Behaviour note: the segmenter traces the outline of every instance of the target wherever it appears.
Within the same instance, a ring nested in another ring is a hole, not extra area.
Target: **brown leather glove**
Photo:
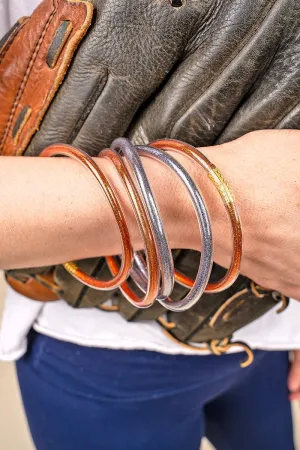
[[[23,153],[40,124],[65,75],[75,50],[91,23],[93,12],[92,4],[81,1],[73,2],[54,0],[44,0],[30,18],[21,18],[0,43],[0,154],[7,155],[19,155]]]

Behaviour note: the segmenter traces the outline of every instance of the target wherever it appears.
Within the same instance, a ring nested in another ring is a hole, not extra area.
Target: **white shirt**
[[[63,301],[45,304],[30,300],[20,295],[8,287],[0,333],[0,360],[12,360],[20,358],[26,351],[27,345],[27,334],[31,327],[42,333],[52,337],[82,345],[108,348],[137,349],[144,349],[173,354],[200,354],[193,350],[189,350],[178,345],[165,336],[157,323],[151,321],[135,323],[128,323],[117,313],[108,313],[93,309],[73,309]],[[275,308],[262,317],[234,334],[234,340],[247,342],[252,348],[286,350],[300,348],[300,302],[292,301],[289,307],[283,314],[277,315]],[[30,14],[34,7],[38,4],[40,0],[0,0],[0,37],[21,16]]]

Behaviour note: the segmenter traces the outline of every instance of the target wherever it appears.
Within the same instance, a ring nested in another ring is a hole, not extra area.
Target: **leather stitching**
[[[48,108],[50,103],[59,87],[68,69],[69,64],[75,50],[81,40],[89,27],[93,16],[93,5],[89,0],[88,2],[81,0],[65,0],[70,4],[86,4],[86,15],[84,21],[79,29],[70,41],[70,44],[76,44],[67,50],[60,68],[54,81],[52,89],[50,89],[41,109],[38,114],[34,123],[34,131],[31,127],[22,140],[22,145],[18,148],[17,155],[22,154],[24,149],[32,136],[37,129],[44,115]],[[37,42],[33,53],[28,64],[19,88],[7,123],[0,140],[0,153],[3,149],[13,122],[15,112],[18,105],[23,94],[29,77],[46,33],[58,9],[58,5],[57,0],[52,0],[53,10],[48,19],[44,27],[41,35]]]
[[[50,103],[53,99],[59,87],[62,82],[67,71],[72,58],[74,53],[80,42],[86,33],[91,23],[93,15],[93,5],[90,1],[82,0],[66,0],[71,4],[77,4],[81,3],[86,4],[86,16],[84,21],[78,31],[70,38],[69,45],[73,45],[73,42],[77,42],[75,48],[71,46],[71,50],[67,50],[60,68],[54,81],[52,89],[49,90],[47,97],[43,105],[43,108],[39,112],[36,119],[35,126],[35,131],[37,131],[38,127],[42,120],[48,108]],[[29,141],[33,134],[30,130],[25,137],[25,144],[23,149],[19,149],[19,154],[23,154],[21,152],[28,143],[27,140],[29,134]]]
[[[52,20],[54,16],[57,11],[57,6],[54,6],[54,3],[52,2],[54,9],[50,15],[37,42],[34,48],[34,50],[28,64],[23,77],[20,85],[13,105],[11,111],[8,121],[2,135],[0,142],[0,150],[2,150],[4,146],[6,140],[11,127],[14,115],[26,86],[28,80],[34,63],[43,42],[43,40]]]

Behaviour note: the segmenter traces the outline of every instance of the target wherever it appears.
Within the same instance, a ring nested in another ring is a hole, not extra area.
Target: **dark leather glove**
[[[162,137],[176,138],[200,146],[230,141],[250,131],[259,129],[282,128],[300,128],[299,88],[300,78],[300,2],[296,0],[241,1],[226,1],[214,2],[202,25],[184,50],[181,62],[175,68],[159,91],[136,121],[131,131],[131,136],[135,142],[140,143]]]
[[[48,110],[39,111],[39,120],[45,111],[44,119],[26,151],[28,155],[38,154],[45,146],[59,141],[71,143],[93,154],[109,144],[117,136],[129,134],[139,143],[166,136],[179,138],[196,145],[204,145],[233,138],[251,129],[275,127],[280,123],[284,112],[292,108],[298,85],[297,81],[299,64],[297,39],[299,34],[300,8],[298,0],[220,0],[182,0],[182,7],[172,7],[168,0],[122,0],[94,0],[94,17],[93,22],[73,61],[70,69]],[[74,8],[79,6],[63,0],[46,0],[42,3],[44,12],[57,3],[56,10],[71,8],[68,13],[51,22],[46,34],[41,26],[34,39],[44,40],[41,48],[50,47],[56,35],[58,44],[69,45],[73,30],[68,38],[67,23],[73,23]],[[28,134],[28,124],[22,122],[28,106],[27,90],[34,88],[37,93],[49,75],[49,71],[30,72],[26,66],[27,79],[23,95],[18,97],[18,106],[14,105],[15,113],[7,117],[12,134],[15,123],[22,125],[21,130],[16,126],[19,147],[38,128],[33,126]],[[0,64],[0,78],[5,87],[12,70],[10,63],[10,69],[3,72]],[[16,38],[20,41],[27,26],[32,28],[32,18]],[[5,121],[1,112],[0,136]],[[12,44],[4,59],[14,51]],[[4,150],[9,144],[1,142]],[[181,1],[174,1],[173,5],[180,5]],[[38,53],[36,61],[44,55]],[[19,49],[26,45],[25,39]],[[58,53],[52,50],[55,59]]]
[[[47,145],[54,142],[69,142],[96,155],[102,147],[109,144],[115,137],[125,133],[136,112],[153,93],[159,88],[192,43],[215,2],[198,0],[184,3],[181,8],[171,6],[168,0],[122,0],[93,0],[94,10],[93,23],[73,62],[68,74],[49,108],[41,126],[27,150],[27,154],[36,154]],[[83,11],[78,12],[79,6],[88,5],[83,2],[78,4],[62,0],[44,0],[31,18],[22,23],[15,38],[8,38],[8,44],[3,47],[0,77],[3,88],[0,103],[6,102],[6,111],[1,113],[2,148],[3,153],[21,153],[17,147],[26,147],[29,135],[35,132],[48,105],[39,101],[41,88],[42,96],[46,98],[45,82],[48,86],[51,97],[54,88],[62,81],[62,77],[49,81],[63,57],[68,56],[68,47],[76,32],[73,22]],[[8,100],[3,91],[10,90],[9,79],[12,74],[14,78],[14,85],[19,84],[16,94]],[[17,65],[18,57],[24,62],[27,58],[28,64]],[[39,118],[33,121],[35,110],[39,110]],[[8,118],[5,124],[5,112]]]

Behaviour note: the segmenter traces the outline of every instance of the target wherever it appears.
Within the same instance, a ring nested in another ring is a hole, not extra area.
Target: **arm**
[[[300,350],[294,350],[292,353],[292,359],[291,366],[288,379],[288,388],[290,392],[290,400],[300,400]]]
[[[103,191],[91,174],[77,162],[67,158],[43,158],[3,157],[0,161],[0,187],[2,194],[0,198],[1,223],[0,232],[0,268],[5,269],[27,267],[36,267],[51,264],[58,264],[69,260],[116,254],[121,253],[121,242],[116,221]],[[187,237],[178,232],[177,223],[180,216],[176,203],[170,202],[168,192],[175,192],[171,185],[176,185],[176,180],[171,172],[156,161],[144,159],[144,164],[155,193],[158,199],[164,221],[172,247],[184,247],[189,245]],[[128,197],[116,171],[110,162],[101,158],[94,159],[112,182],[116,188],[125,212],[134,248],[141,249],[143,244]]]
[[[300,138],[300,132],[292,130],[262,131],[251,133],[231,143],[221,146],[219,151],[213,148],[208,149],[206,153],[221,170],[230,183],[236,198],[240,212],[244,236],[244,251],[241,272],[260,285],[277,290],[293,298],[300,299],[300,282],[299,278],[300,266],[300,178],[299,174],[300,166],[300,156],[299,152]],[[215,261],[224,266],[228,266],[230,251],[230,241],[220,215],[223,209],[217,208],[215,221],[215,242],[216,246]]]
[[[120,253],[121,249],[117,226],[104,195],[92,177],[77,163],[68,159],[2,158],[0,168],[1,192],[0,209],[5,212],[0,230],[1,254],[1,267],[6,268],[54,264],[73,259]],[[296,131],[264,131],[250,134],[233,142],[215,147],[208,147],[202,150],[221,170],[231,185],[239,207],[244,233],[244,252],[242,273],[264,286],[279,290],[289,296],[300,298],[300,290],[298,278],[300,262],[298,257],[300,242],[299,217],[300,213],[299,154],[300,133]],[[173,248],[188,248],[199,249],[199,236],[193,209],[180,183],[169,170],[154,161],[145,159],[146,170],[159,203],[170,244]],[[214,260],[225,267],[229,264],[231,252],[230,228],[227,223],[224,208],[206,177],[193,163],[184,158],[179,158],[202,189],[210,211],[213,224],[215,250]],[[114,183],[124,204],[135,249],[141,248],[142,244],[129,202],[116,174],[108,162],[98,158],[96,161]],[[10,180],[19,180],[11,184]]]

